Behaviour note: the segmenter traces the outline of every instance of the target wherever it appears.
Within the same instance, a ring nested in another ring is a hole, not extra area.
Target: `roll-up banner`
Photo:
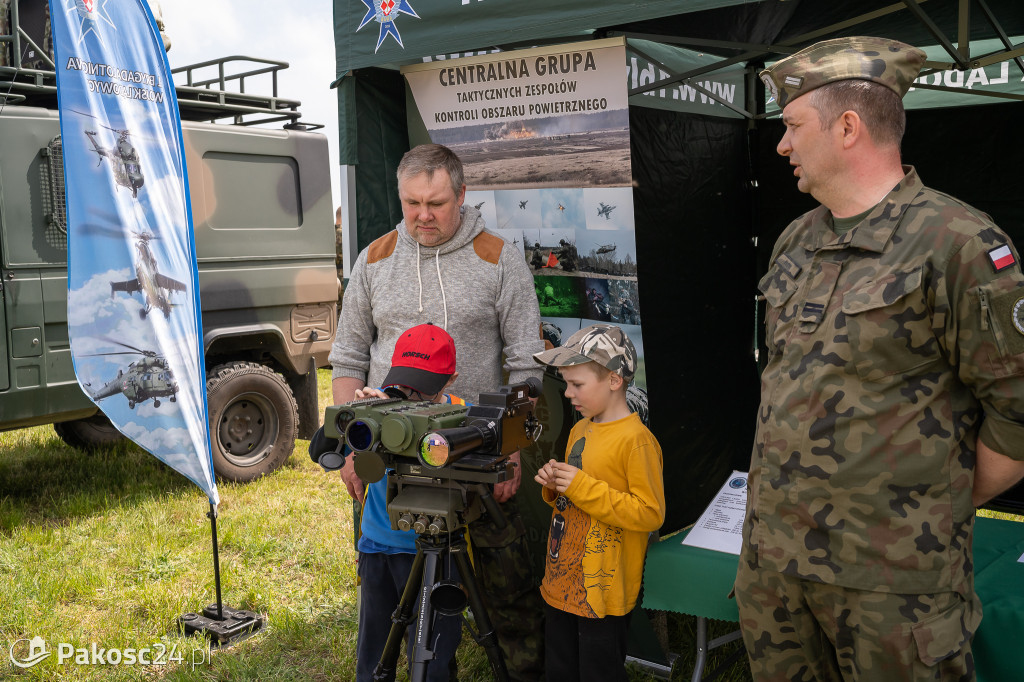
[[[585,325],[607,321],[622,327],[634,342],[640,359],[635,385],[646,390],[633,209],[625,42],[621,37],[581,43],[444,60],[403,67],[421,119],[431,141],[449,146],[464,163],[467,188],[465,203],[480,210],[487,226],[515,247],[532,268],[546,339],[556,346]]]
[[[66,193],[68,240],[68,324],[73,364],[80,385],[120,432],[198,485],[215,506],[219,501],[210,455],[197,269],[177,100],[163,44],[149,8],[143,0],[50,0]]]

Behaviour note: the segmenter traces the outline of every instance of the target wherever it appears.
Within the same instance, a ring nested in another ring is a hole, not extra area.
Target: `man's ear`
[[[855,111],[849,110],[841,115],[837,121],[841,128],[843,147],[848,149],[854,145],[864,133],[863,121]]]

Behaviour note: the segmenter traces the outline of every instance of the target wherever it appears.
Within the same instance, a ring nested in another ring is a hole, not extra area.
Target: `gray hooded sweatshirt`
[[[520,382],[530,376],[540,378],[543,370],[533,359],[533,354],[545,350],[540,335],[540,316],[532,276],[522,254],[496,234],[485,229],[479,210],[464,205],[461,226],[452,238],[438,247],[422,247],[409,235],[404,222],[361,252],[353,268],[345,293],[336,336],[329,359],[333,368],[333,378],[352,377],[365,380],[368,386],[379,387],[390,367],[393,350],[400,333],[413,326],[429,322],[444,328],[454,338],[459,376],[448,392],[474,403],[481,392],[493,391],[502,384],[501,359],[503,351],[510,384]]]

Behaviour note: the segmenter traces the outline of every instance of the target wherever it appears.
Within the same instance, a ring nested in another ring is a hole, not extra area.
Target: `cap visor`
[[[535,361],[548,366],[559,367],[576,365],[595,361],[566,347],[559,347],[534,354]]]
[[[392,367],[382,383],[382,388],[398,385],[407,387],[424,395],[431,395],[441,392],[451,375],[447,374],[439,374],[416,368],[406,367]]]

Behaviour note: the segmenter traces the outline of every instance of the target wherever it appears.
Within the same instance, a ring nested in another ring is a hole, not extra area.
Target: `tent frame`
[[[631,97],[679,83],[686,84],[749,119],[765,118],[779,113],[760,113],[741,109],[723,100],[692,80],[697,77],[737,63],[747,63],[791,54],[823,35],[828,35],[906,9],[927,29],[952,58],[951,62],[926,61],[921,76],[952,69],[965,70],[1013,60],[1024,75],[1024,44],[1014,45],[984,0],[959,0],[959,10],[956,46],[925,12],[921,5],[925,0],[904,0],[880,9],[800,35],[776,45],[744,43],[623,31],[611,31],[606,34],[688,47],[741,50],[739,54],[705,66],[677,73],[630,44],[629,49],[664,70],[670,76],[628,91]],[[1004,45],[1003,50],[972,57],[970,46],[971,4],[977,2],[986,20]],[[1024,94],[983,92],[965,88],[918,83],[913,86],[917,88],[1024,101]]]

